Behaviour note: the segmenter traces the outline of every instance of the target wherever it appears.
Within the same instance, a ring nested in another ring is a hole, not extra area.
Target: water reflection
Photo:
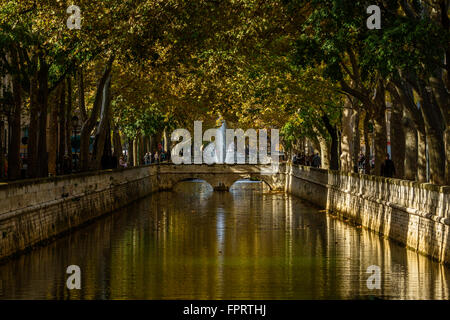
[[[230,192],[213,192],[208,184],[190,181],[179,184],[174,192],[162,192],[134,204],[50,244],[0,266],[0,299],[268,299],[346,299],[378,297],[396,299],[449,299],[450,272],[448,268],[369,232],[341,222],[294,197],[266,191],[261,183],[236,183]],[[65,290],[66,267],[72,264],[80,265],[82,272],[82,290]],[[382,290],[368,290],[366,269],[371,265],[379,265],[382,271]]]

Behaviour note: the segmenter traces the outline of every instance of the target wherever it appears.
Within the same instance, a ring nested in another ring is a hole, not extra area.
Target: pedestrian
[[[312,161],[312,166],[316,168],[320,168],[321,164],[321,159],[319,155],[319,153],[316,153],[313,158]]]
[[[395,168],[394,162],[390,159],[390,155],[386,153],[386,157],[384,162],[381,167],[381,175],[385,177],[394,177],[396,173]]]
[[[312,162],[314,157],[314,154],[310,154],[308,157],[307,161],[308,165],[307,163],[308,166],[313,166]]]
[[[358,163],[359,171],[360,173],[364,173],[365,171],[365,163],[366,159],[364,154],[362,152],[359,157]]]
[[[305,154],[303,153],[301,153],[299,159],[299,164],[302,165],[306,165],[306,161]]]
[[[126,161],[125,163],[124,159],[122,155],[119,160],[119,166],[123,168],[126,168],[127,166]]]

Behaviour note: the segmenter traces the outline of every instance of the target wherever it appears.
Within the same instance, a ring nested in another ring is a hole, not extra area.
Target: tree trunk
[[[139,161],[138,146],[138,136],[136,136],[133,140],[132,146],[133,152],[133,162],[134,166],[138,166],[140,165]]]
[[[360,129],[360,123],[361,119],[359,110],[355,110],[357,111],[354,111],[354,120],[353,141],[353,156],[352,154],[353,171],[358,174],[358,166],[360,150],[360,132],[359,127]]]
[[[66,97],[65,92],[66,94],[66,82],[64,81],[60,84],[61,88],[58,113],[59,125],[59,139],[58,158],[58,162],[57,160],[59,170],[59,174],[63,174],[64,161],[66,153],[66,105],[65,101]]]
[[[426,132],[428,148],[429,163],[430,181],[431,183],[441,185],[445,185],[445,149],[442,132],[433,128],[426,127]]]
[[[145,134],[142,138],[142,144],[143,148],[142,150],[144,151],[142,151],[144,155],[149,151],[147,148],[147,140],[148,138]]]
[[[342,127],[341,136],[341,150],[340,161],[341,163],[340,170],[344,172],[349,172],[353,170],[352,160],[353,148],[353,110],[351,109],[352,105],[351,99],[347,97],[345,103],[344,108],[342,114],[341,123]]]
[[[144,139],[143,135],[139,135],[139,164],[142,165],[144,164],[143,159],[145,154],[144,151]]]
[[[370,149],[371,147],[369,133],[369,114],[366,110],[364,118],[364,134],[365,156],[365,165],[364,163],[365,174],[370,174],[371,172],[370,156],[371,154]]]
[[[86,111],[85,101],[84,92],[84,84],[83,73],[82,69],[79,69],[77,73],[76,72],[77,77],[78,97],[78,103],[79,109],[81,116],[82,123],[86,122],[88,119]]]
[[[95,98],[93,108],[89,117],[83,124],[81,129],[80,146],[80,150],[81,170],[85,171],[89,169],[89,151],[90,139],[91,133],[97,121],[99,111],[102,105],[103,97],[103,93],[106,82],[110,75],[112,66],[113,58],[110,58],[104,70],[101,78],[98,84]],[[84,96],[84,87],[83,83],[79,81],[79,85],[83,87],[79,87],[80,95],[83,94]],[[83,100],[85,99],[80,99],[80,104]]]
[[[101,169],[101,162],[103,154],[105,147],[106,140],[108,135],[107,132],[110,127],[109,125],[110,119],[110,113],[111,99],[110,94],[111,74],[107,79],[103,88],[103,95],[101,113],[100,117],[100,121],[96,135],[95,139],[94,146],[92,161],[92,169],[96,170]]]
[[[406,144],[404,128],[402,124],[402,110],[400,105],[395,104],[391,110],[390,127],[391,156],[396,170],[396,178],[402,179],[404,178],[405,148]]]
[[[0,179],[6,178],[5,177],[4,167],[5,165],[4,157],[5,151],[3,147],[4,137],[4,122],[1,118],[1,115],[0,118]]]
[[[31,76],[30,81],[30,115],[29,134],[27,152],[28,150],[28,178],[35,178],[38,174],[37,170],[38,158],[38,132],[37,132],[39,125],[39,111],[38,93],[38,83],[37,72]]]
[[[157,149],[158,153],[160,153],[159,146],[160,142],[161,143],[163,135],[163,131],[160,131],[156,133],[155,138],[155,152]]]
[[[387,152],[387,139],[386,116],[386,96],[385,85],[381,79],[377,85],[372,112],[374,128],[374,144],[375,158],[374,175],[382,175],[381,168],[382,165],[385,160]]]
[[[311,137],[310,140],[311,144],[313,147],[313,152],[314,154],[320,151],[320,144],[317,138],[318,137]]]
[[[150,137],[150,145],[152,154],[154,154],[157,150],[157,138],[156,134],[155,134]]]
[[[130,138],[128,138],[128,164],[130,167],[134,166],[134,154],[133,149],[134,143],[134,139]]]
[[[8,150],[8,178],[11,180],[20,179],[20,153],[21,131],[21,119],[22,97],[21,99],[22,90],[19,78],[17,75],[12,75],[13,101],[13,108],[8,118],[8,123],[11,129],[10,134],[10,138]],[[17,56],[13,57],[13,61],[17,59]]]
[[[41,64],[38,74],[39,91],[38,98],[39,107],[38,122],[38,144],[37,167],[37,177],[44,177],[48,176],[48,167],[47,138],[46,136],[47,132],[47,125],[48,103],[48,74],[49,68],[45,61],[41,58],[40,64]]]
[[[404,109],[403,114],[402,122],[402,126],[404,134],[405,144],[405,150],[404,173],[404,179],[411,180],[415,180],[417,174],[418,168],[417,164],[418,156],[418,142],[417,131],[412,120],[411,120],[406,109]]]
[[[444,131],[445,129],[444,116],[441,112],[439,107],[435,104],[435,100],[422,81],[418,80],[419,96],[421,104],[421,110],[425,124],[425,130],[427,137],[428,153],[429,157],[430,183],[441,185],[445,184],[445,154]]]
[[[449,91],[450,81],[450,72],[445,72],[443,68],[437,68],[432,77],[428,80],[433,91],[433,95],[443,117],[443,123],[445,128],[443,134],[445,153],[444,157],[445,163],[445,173],[444,182],[446,185],[450,185],[450,95]],[[444,0],[440,2],[443,9],[441,13],[443,18],[445,21],[444,26],[448,31],[449,25],[449,19],[447,14],[448,8],[448,1],[446,5]],[[447,50],[444,61],[447,65],[448,69],[449,50]],[[444,74],[447,73],[447,81],[444,81]]]
[[[90,143],[89,139],[93,127],[92,123],[87,120],[89,120],[87,116],[85,107],[84,88],[83,74],[82,70],[79,70],[78,75],[77,83],[78,87],[78,102],[80,113],[82,117],[82,126],[80,134],[80,149],[79,153],[80,161],[79,168],[83,171],[88,170],[89,162],[89,147]],[[99,90],[100,84],[97,88],[97,95],[99,94]],[[93,116],[94,111],[98,110],[93,110],[90,116]]]
[[[306,154],[306,137],[303,136],[301,139],[301,144],[302,152],[305,156]],[[331,165],[331,159],[330,160],[330,167]],[[331,155],[329,156],[331,157]]]
[[[420,182],[426,182],[427,180],[427,157],[426,150],[427,142],[426,135],[425,133],[418,130],[417,132],[418,136],[418,140],[417,169],[417,181]]]
[[[72,172],[72,154],[71,137],[73,129],[72,126],[72,86],[71,79],[70,75],[67,79],[67,104],[65,120],[65,125],[66,133],[65,131],[66,144],[68,161],[67,162],[68,167],[67,168],[68,172]]]
[[[114,164],[112,161],[112,152],[111,135],[111,131],[110,124],[109,120],[107,125],[106,132],[106,138],[105,140],[103,153],[102,157],[105,157],[107,160],[108,169],[110,169],[115,168]]]
[[[58,156],[57,158],[58,140],[58,113],[59,105],[58,100],[56,97],[50,104],[50,108],[51,108],[48,121],[47,141],[48,151],[48,176],[55,176],[57,173],[57,164]],[[60,97],[63,88],[61,85],[58,90],[57,97]]]
[[[445,175],[446,185],[450,185],[450,126],[447,126],[447,127],[444,133],[445,149],[445,161],[446,159],[445,168]]]
[[[381,175],[381,166],[385,159],[387,152],[387,145],[386,124],[385,111],[381,112],[376,112],[373,117],[374,136],[375,160],[374,175]]]
[[[167,128],[164,128],[163,133],[163,149],[166,153],[168,151],[169,143],[168,135],[167,132]]]
[[[422,110],[416,104],[413,90],[411,85],[405,81],[395,81],[395,91],[392,87],[390,90],[392,96],[402,102],[404,109],[403,121],[404,125],[406,145],[405,156],[405,178],[413,180],[415,179],[420,182],[425,182],[427,179],[427,165],[426,144],[425,123]]]
[[[330,169],[333,170],[339,170],[339,146],[338,133],[336,127],[331,125],[331,124],[327,116],[322,116],[322,120],[331,138],[330,155]]]
[[[151,137],[147,136],[146,137],[146,142],[145,140],[146,146],[146,148],[147,152],[151,152]]]
[[[122,147],[120,135],[119,131],[117,126],[114,126],[113,131],[113,138],[114,156],[119,160],[122,155]]]
[[[328,142],[323,136],[319,135],[317,137],[319,141],[321,153],[321,167],[324,169],[330,169],[330,146]]]

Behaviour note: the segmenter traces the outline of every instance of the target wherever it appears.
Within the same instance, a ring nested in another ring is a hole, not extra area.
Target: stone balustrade
[[[293,165],[286,176],[286,191],[326,209],[365,227],[381,234],[419,252],[442,262],[450,263],[450,236],[449,232],[450,218],[450,187],[395,179],[351,173],[346,173]]]

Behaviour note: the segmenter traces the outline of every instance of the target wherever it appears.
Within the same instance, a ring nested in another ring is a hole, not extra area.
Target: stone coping
[[[364,200],[368,200],[385,206],[390,207],[403,212],[430,219],[435,221],[446,225],[450,225],[450,218],[435,215],[426,211],[423,211],[419,209],[407,207],[388,201],[382,199],[371,195],[367,195],[342,189],[334,185],[326,183],[322,183],[314,180],[303,177],[293,175],[298,179],[306,181],[309,183],[318,185],[328,189],[333,189],[337,191],[357,197],[358,197]]]
[[[297,167],[304,171],[313,171],[328,174],[349,176],[366,180],[386,183],[403,186],[413,187],[446,194],[450,194],[450,186],[446,185],[442,186],[429,183],[422,183],[414,181],[398,179],[396,178],[390,178],[372,175],[362,174],[351,172],[344,172],[319,168],[311,167],[300,165],[292,165],[292,167]]]
[[[29,185],[44,183],[61,181],[80,178],[84,177],[104,175],[109,174],[113,172],[120,172],[139,169],[146,167],[155,166],[157,165],[145,165],[141,166],[126,168],[109,169],[101,170],[97,170],[87,171],[79,173],[75,173],[66,175],[60,175],[52,177],[48,177],[28,179],[17,180],[0,184],[0,191],[7,189],[11,187],[21,187]]]

